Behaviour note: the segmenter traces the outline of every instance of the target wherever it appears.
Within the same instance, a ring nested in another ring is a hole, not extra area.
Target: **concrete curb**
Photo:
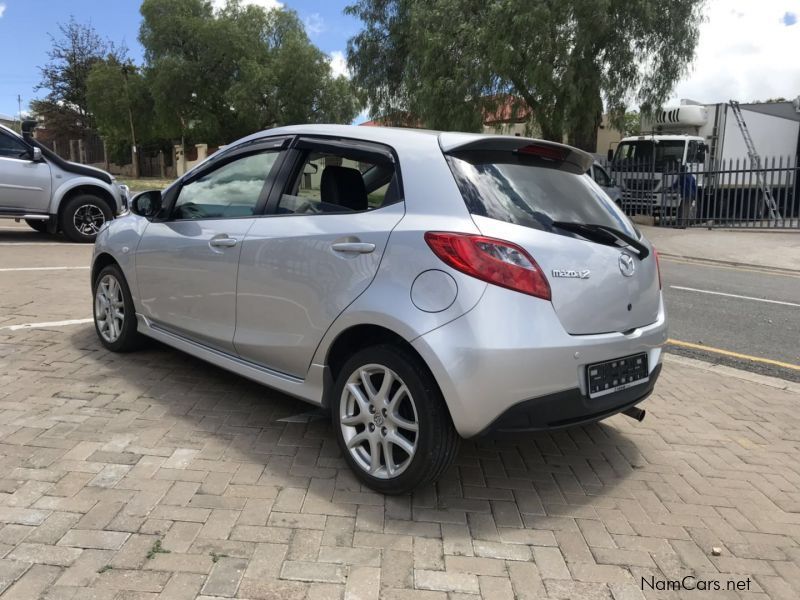
[[[800,383],[797,383],[775,377],[767,376],[719,364],[712,363],[665,352],[662,354],[663,362],[683,365],[718,374],[725,375],[739,379],[795,393],[800,395]]]
[[[745,268],[762,271],[782,274],[800,276],[800,269],[790,269],[782,267],[776,267],[731,261],[727,261],[723,260],[702,258],[662,252],[659,251],[659,256],[662,257],[682,260],[688,262],[699,264],[721,265],[723,266]]]

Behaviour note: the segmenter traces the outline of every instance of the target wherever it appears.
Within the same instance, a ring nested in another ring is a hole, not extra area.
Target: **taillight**
[[[535,260],[522,248],[509,242],[492,238],[469,234],[446,232],[426,232],[425,240],[436,255],[449,266],[471,276],[496,285],[547,300],[551,299],[550,285]]]
[[[663,289],[662,286],[662,280],[660,266],[660,262],[658,253],[655,247],[652,248],[653,254],[655,258],[657,269],[658,279],[659,285],[659,289]]]

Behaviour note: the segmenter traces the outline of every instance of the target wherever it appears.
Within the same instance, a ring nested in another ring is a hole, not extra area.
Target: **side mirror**
[[[613,160],[613,151],[612,149],[608,149],[607,154],[607,158],[608,162],[612,162]]]
[[[130,207],[133,213],[149,219],[155,217],[161,209],[162,194],[160,190],[151,190],[142,192],[133,197]]]
[[[306,163],[304,167],[304,169],[303,173],[306,175],[312,175],[317,173],[319,169],[318,165],[317,165],[313,163]]]
[[[42,152],[40,148],[38,147],[33,147],[32,149],[31,156],[31,160],[34,162],[41,162],[42,160]]]
[[[699,143],[696,159],[697,157],[697,162],[702,163],[706,162],[705,161],[705,155],[708,147],[705,143],[701,143],[700,145]]]

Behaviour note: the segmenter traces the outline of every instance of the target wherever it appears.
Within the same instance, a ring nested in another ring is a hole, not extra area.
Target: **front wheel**
[[[68,200],[62,212],[60,226],[67,238],[74,242],[80,242],[93,243],[98,233],[104,224],[113,218],[113,214],[106,202],[96,196],[88,194],[82,194]]]
[[[136,316],[131,295],[122,271],[115,263],[102,269],[95,280],[93,286],[94,301],[93,305],[94,321],[97,334],[103,346],[114,352],[127,352],[137,349],[141,345],[142,337],[137,330]]]
[[[334,386],[331,404],[332,419],[338,442],[348,464],[362,482],[374,490],[388,494],[403,494],[437,479],[454,460],[458,447],[459,439],[437,384],[424,364],[407,349],[391,345],[379,345],[356,352],[340,370]]]

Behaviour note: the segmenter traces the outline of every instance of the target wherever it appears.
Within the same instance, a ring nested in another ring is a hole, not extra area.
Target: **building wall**
[[[482,133],[500,135],[514,135],[537,138],[541,136],[541,133],[535,124],[529,124],[525,122],[499,122],[484,125]],[[600,127],[598,128],[596,153],[605,156],[609,148],[616,145],[623,137],[619,131],[610,127],[607,115],[604,115]],[[566,133],[562,141],[564,144],[568,143]],[[528,127],[530,128],[530,133],[525,133]]]

